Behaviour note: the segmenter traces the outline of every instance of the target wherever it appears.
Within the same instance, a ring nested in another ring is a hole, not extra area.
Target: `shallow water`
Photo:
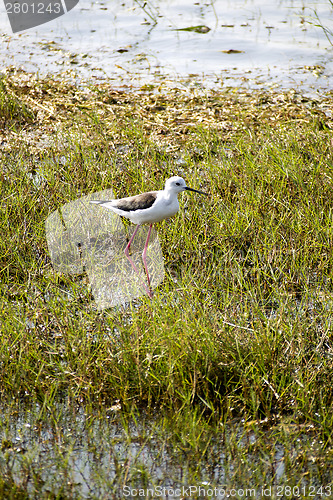
[[[263,0],[202,2],[191,0],[169,0],[162,2],[156,0],[145,3],[134,1],[100,1],[80,0],[79,4],[70,12],[42,26],[12,35],[3,5],[1,5],[0,27],[2,32],[0,61],[2,66],[15,65],[41,74],[66,72],[79,79],[113,79],[116,86],[162,81],[165,77],[185,79],[190,75],[197,75],[191,79],[191,84],[219,87],[242,84],[251,87],[273,86],[298,87],[305,89],[331,89],[333,74],[332,50],[333,12],[329,1],[276,0],[271,2]],[[196,26],[204,26],[203,32],[182,30]],[[323,29],[315,25],[322,24],[328,31]]]
[[[228,497],[227,492],[233,488],[239,491],[250,486],[255,493],[247,496],[251,498],[261,498],[260,492],[266,481],[272,480],[276,488],[285,472],[285,463],[298,453],[314,453],[317,445],[313,429],[310,433],[294,424],[284,424],[284,434],[294,439],[291,445],[277,436],[264,438],[265,433],[258,422],[254,428],[236,420],[222,428],[218,435],[204,436],[209,445],[204,453],[204,441],[199,446],[199,454],[195,454],[185,439],[170,439],[170,428],[165,417],[148,416],[121,417],[120,404],[116,402],[99,415],[82,406],[70,405],[66,401],[44,405],[26,401],[23,406],[1,403],[0,440],[1,444],[0,469],[3,478],[12,477],[17,484],[24,485],[32,496],[38,491],[38,498],[45,498],[48,492],[58,493],[63,486],[66,498],[93,498],[104,499],[143,496],[132,492],[142,489],[155,491],[155,496],[143,495],[155,498],[202,498],[194,488],[204,490],[217,488],[217,494],[207,496],[220,499]],[[308,482],[317,487],[316,465],[309,462],[307,466],[309,477],[305,479],[303,472],[293,472],[298,485],[308,491]],[[191,495],[176,494],[176,490],[184,492],[193,487]],[[245,495],[234,495],[228,495],[239,499]],[[160,488],[165,494],[159,495]],[[229,459],[233,449],[233,459]]]

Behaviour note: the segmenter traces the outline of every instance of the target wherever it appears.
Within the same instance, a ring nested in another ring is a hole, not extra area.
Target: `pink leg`
[[[136,229],[134,230],[133,234],[130,239],[124,251],[125,254],[127,258],[130,262],[132,267],[137,274],[139,274],[139,272],[131,258],[129,254],[129,250],[132,243],[140,227],[140,225],[137,225]]]
[[[149,241],[151,234],[152,228],[152,224],[150,224],[149,228],[145,245],[142,255],[143,262],[147,277],[148,283],[149,288],[150,286],[150,279],[147,266],[146,259],[146,255]]]
[[[135,272],[139,275],[139,272],[137,268],[134,263],[129,254],[129,250],[132,243],[139,229],[140,225],[137,225],[136,229],[134,230],[133,234],[130,239],[124,251],[125,254]],[[143,285],[149,297],[152,298],[152,293],[150,289],[144,284]]]

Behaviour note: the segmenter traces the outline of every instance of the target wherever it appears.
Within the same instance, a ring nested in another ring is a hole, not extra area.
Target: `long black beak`
[[[185,191],[186,190],[194,192],[208,196],[208,194],[198,190],[190,188],[191,187],[185,187]]]

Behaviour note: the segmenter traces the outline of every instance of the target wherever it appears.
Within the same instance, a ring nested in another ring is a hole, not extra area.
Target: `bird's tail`
[[[95,204],[99,204],[101,205],[107,203],[108,203],[113,200],[89,200],[89,203]]]

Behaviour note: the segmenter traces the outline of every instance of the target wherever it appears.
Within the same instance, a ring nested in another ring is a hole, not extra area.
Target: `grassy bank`
[[[331,94],[310,100],[295,92],[264,92],[227,89],[223,92],[202,94],[180,88],[113,91],[107,84],[80,87],[50,79],[38,80],[23,73],[8,72],[0,86],[1,154],[1,279],[0,388],[4,396],[36,398],[44,408],[50,408],[62,393],[74,404],[78,401],[94,409],[119,403],[124,411],[133,414],[144,407],[151,411],[172,412],[183,425],[175,441],[195,422],[189,449],[196,449],[204,433],[216,432],[220,424],[238,418],[284,432],[283,422],[314,429],[321,444],[315,452],[306,445],[300,474],[306,473],[310,452],[328,475],[332,418],[332,268],[333,210]],[[45,219],[55,209],[86,194],[111,187],[118,197],[162,187],[166,178],[174,173],[184,176],[190,186],[209,192],[207,199],[184,195],[181,211],[171,220],[160,223],[159,232],[167,272],[152,301],[145,297],[125,307],[97,312],[86,276],[57,275],[52,269],[47,250],[44,228]]]

